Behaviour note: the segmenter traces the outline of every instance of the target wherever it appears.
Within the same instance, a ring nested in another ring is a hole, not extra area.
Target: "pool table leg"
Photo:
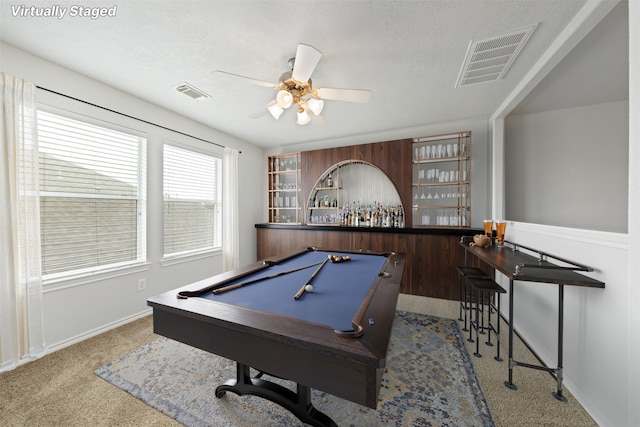
[[[337,424],[327,415],[319,411],[312,405],[311,398],[311,388],[307,386],[297,383],[297,392],[294,392],[278,384],[255,377],[251,378],[249,366],[237,362],[237,377],[227,381],[216,388],[215,393],[216,397],[221,398],[228,391],[232,392],[238,395],[253,395],[261,397],[271,401],[285,408],[303,422],[310,425],[320,427],[337,427]]]

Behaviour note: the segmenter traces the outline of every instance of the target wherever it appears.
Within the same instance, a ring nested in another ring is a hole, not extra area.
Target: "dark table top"
[[[546,260],[542,261],[537,257],[519,250],[514,250],[514,246],[508,244],[501,248],[494,244],[487,247],[471,246],[469,240],[461,240],[459,244],[467,251],[511,279],[516,280],[588,287],[604,288],[606,284],[602,282],[570,269],[565,269],[564,265],[552,263]]]

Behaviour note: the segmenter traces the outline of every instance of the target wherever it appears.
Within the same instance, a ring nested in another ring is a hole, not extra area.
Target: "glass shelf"
[[[412,146],[413,155],[412,164],[412,222],[414,227],[454,227],[463,228],[470,227],[471,221],[471,132],[461,132],[452,134],[418,138],[414,139]]]
[[[269,198],[269,205],[268,209],[269,223],[301,224],[302,220],[302,215],[300,191],[301,174],[300,161],[300,153],[291,153],[289,154],[276,155],[268,157],[268,172],[269,186],[268,190]]]
[[[310,194],[307,203],[305,222],[310,225],[325,225],[359,227],[404,227],[404,210],[397,190],[386,174],[372,164],[358,160],[347,160],[334,165],[326,171],[319,177]]]

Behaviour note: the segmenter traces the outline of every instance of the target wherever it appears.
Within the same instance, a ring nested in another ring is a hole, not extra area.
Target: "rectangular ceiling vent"
[[[537,26],[537,24],[512,31],[506,34],[481,40],[471,41],[455,87],[459,87],[494,81],[502,79]]]
[[[182,93],[192,98],[192,99],[201,100],[205,99],[210,98],[210,95],[190,84],[186,82],[183,82],[173,87],[178,91]]]

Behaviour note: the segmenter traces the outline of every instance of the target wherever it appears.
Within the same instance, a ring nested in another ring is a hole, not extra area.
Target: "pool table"
[[[216,387],[216,396],[221,397],[228,391],[241,395],[250,394],[268,399],[284,407],[305,423],[317,426],[336,426],[331,417],[313,408],[310,389],[314,388],[371,408],[376,408],[405,260],[405,255],[393,253],[333,251],[309,247],[215,276],[148,299],[147,304],[153,308],[153,332],[235,361],[237,366],[236,377]],[[293,381],[297,386],[296,392],[261,378],[263,373]],[[259,373],[251,377],[250,367]]]

